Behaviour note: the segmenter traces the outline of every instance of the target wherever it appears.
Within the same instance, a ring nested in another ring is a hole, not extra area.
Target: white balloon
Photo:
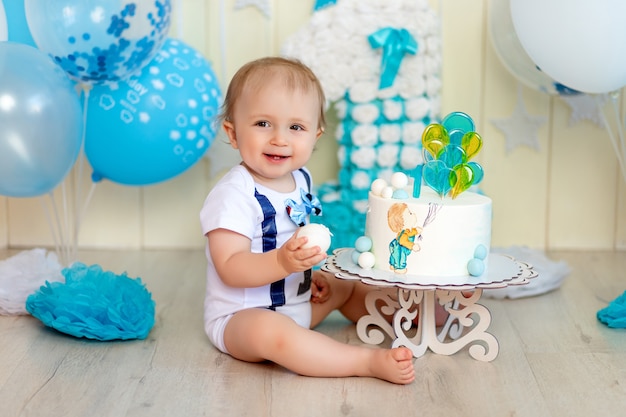
[[[8,29],[7,25],[6,14],[2,3],[0,0],[0,41],[4,41],[8,40]]]
[[[575,90],[569,88],[554,80],[544,72],[540,70],[527,53],[520,42],[514,28],[510,8],[510,0],[490,0],[489,7],[488,32],[490,40],[498,57],[507,70],[521,82],[531,88],[553,95],[562,95],[577,94]]]
[[[626,1],[618,0],[511,0],[511,13],[515,30],[522,45],[528,54],[541,70],[557,81],[571,88],[588,93],[604,93],[614,91],[626,85]]]

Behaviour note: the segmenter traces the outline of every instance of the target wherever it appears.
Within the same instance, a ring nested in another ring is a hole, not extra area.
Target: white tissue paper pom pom
[[[46,253],[45,249],[38,248],[20,252],[15,255],[0,262],[0,315],[28,315],[26,308],[26,299],[48,281],[49,283],[65,281],[61,272],[62,268],[55,253],[51,252]]]
[[[395,123],[384,124],[380,125],[380,138],[381,142],[386,143],[396,143],[400,141],[402,132],[399,124]]]
[[[405,170],[410,170],[414,169],[418,165],[423,163],[423,159],[422,150],[416,147],[404,146],[400,153],[400,166]]]
[[[340,123],[335,130],[335,138],[336,140],[341,141],[343,138],[345,130],[344,127],[343,123]]]
[[[362,104],[354,106],[351,113],[353,119],[358,122],[364,124],[371,124],[375,122],[378,118],[380,114],[377,106],[373,104]]]
[[[334,108],[335,110],[338,118],[340,119],[344,119],[346,117],[347,113],[347,104],[346,100],[340,100],[336,102],[335,101]]]
[[[369,205],[368,200],[354,200],[352,204],[354,209],[358,212],[363,214],[367,212],[369,207]]]
[[[397,189],[404,188],[408,185],[409,180],[406,174],[402,172],[397,172],[392,175],[391,181],[391,185],[395,188]]]
[[[347,156],[347,151],[345,146],[341,145],[341,147],[340,145],[337,152],[338,160],[341,167],[345,166],[348,161],[346,160]]]
[[[423,133],[426,127],[423,122],[408,122],[403,125],[403,143],[408,145],[413,144],[421,143]]]
[[[427,98],[423,97],[418,97],[411,99],[407,100],[405,104],[405,111],[407,118],[413,121],[419,121],[426,117],[429,113],[431,106],[430,102]]]
[[[308,241],[301,247],[306,248],[310,248],[315,246],[319,246],[322,252],[326,252],[329,248],[331,243],[331,238],[332,234],[327,227],[321,224],[311,223],[306,225],[299,228],[297,232],[297,237],[307,237]]]
[[[364,171],[358,171],[352,176],[351,180],[351,184],[353,188],[358,189],[367,189],[370,185],[370,177],[368,173]]]
[[[381,178],[377,178],[379,179],[374,180],[371,185],[370,190],[373,194],[377,196],[381,196],[383,191],[388,185],[387,181]]]
[[[349,96],[351,100],[355,103],[365,103],[373,101],[377,97],[378,88],[377,84],[373,82],[365,82],[363,81],[354,83],[349,89]]]
[[[352,144],[359,147],[367,147],[375,145],[378,141],[378,129],[375,125],[365,124],[358,124],[353,129],[350,136]]]
[[[350,156],[350,161],[359,168],[364,169],[369,169],[373,167],[376,161],[376,149],[369,147],[363,147],[353,151]]]
[[[396,100],[385,100],[383,103],[383,113],[388,120],[393,121],[398,120],[403,114],[403,103]]]
[[[434,76],[428,76],[426,82],[426,90],[427,94],[433,96],[439,93],[439,92],[441,88],[441,82],[439,78]]]
[[[396,165],[398,161],[399,150],[399,146],[390,144],[386,144],[379,147],[378,151],[377,164],[381,167],[392,167]]]
[[[388,87],[383,89],[379,89],[376,96],[378,99],[385,100],[390,99],[399,95],[398,87],[398,83],[394,81],[394,82],[395,83]],[[400,79],[402,77],[396,76],[396,80]]]

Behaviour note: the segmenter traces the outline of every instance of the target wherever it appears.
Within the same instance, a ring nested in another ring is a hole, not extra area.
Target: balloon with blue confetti
[[[25,0],[25,10],[28,26],[38,48],[47,53],[61,66],[72,79],[79,83],[91,85],[120,81],[137,72],[154,57],[165,41],[170,26],[171,0]]]
[[[85,142],[85,154],[93,169],[92,177],[95,182],[105,179],[125,185],[148,185],[167,180],[185,171],[201,158],[212,143],[216,133],[215,119],[222,101],[222,97],[217,78],[209,62],[198,52],[181,41],[168,38],[156,57],[136,75],[118,83],[93,87],[90,93],[87,109],[87,126]]]

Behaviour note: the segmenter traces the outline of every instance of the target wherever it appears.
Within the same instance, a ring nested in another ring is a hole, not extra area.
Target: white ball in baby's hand
[[[309,247],[319,246],[322,252],[326,252],[329,248],[331,243],[331,238],[332,234],[329,229],[325,226],[320,224],[315,223],[311,223],[306,225],[299,228],[297,233],[297,237],[307,237],[308,241],[303,245],[303,248],[311,248]]]

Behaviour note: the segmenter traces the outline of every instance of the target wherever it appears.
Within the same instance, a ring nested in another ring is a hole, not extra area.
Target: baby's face
[[[417,215],[414,213],[408,208],[406,208],[403,212],[403,220],[405,228],[412,228],[417,226]]]
[[[319,127],[319,110],[321,105],[314,90],[305,91],[289,89],[279,78],[271,79],[258,90],[244,89],[234,109],[233,119],[234,129],[234,138],[231,137],[231,144],[238,149],[246,166],[257,182],[272,187],[276,182],[291,180],[291,172],[304,166],[309,160],[321,131]]]

